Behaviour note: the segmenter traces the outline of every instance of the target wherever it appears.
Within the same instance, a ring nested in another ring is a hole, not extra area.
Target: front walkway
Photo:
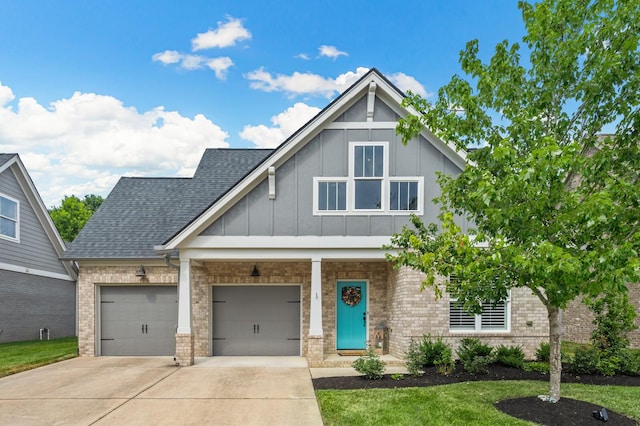
[[[316,400],[306,359],[301,357],[258,357],[208,358],[198,359],[193,367],[175,367],[170,357],[83,357],[57,363],[0,379],[0,425],[31,425],[54,424],[77,425],[200,425],[204,424],[217,425],[323,425]]]

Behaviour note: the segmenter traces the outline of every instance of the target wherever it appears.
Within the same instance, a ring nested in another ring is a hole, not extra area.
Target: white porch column
[[[191,334],[191,296],[190,273],[190,259],[180,259],[179,281],[178,288],[178,315],[177,334]]]
[[[322,326],[323,322],[322,313],[322,292],[321,285],[322,281],[321,276],[321,258],[312,258],[311,277],[311,289],[310,312],[310,323],[309,336],[323,336],[323,330]]]

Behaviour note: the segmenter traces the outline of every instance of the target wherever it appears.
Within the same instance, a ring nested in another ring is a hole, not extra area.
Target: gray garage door
[[[284,355],[300,355],[300,286],[214,286],[212,293],[212,352],[214,356],[227,355],[242,356],[265,355],[269,356]]]
[[[175,336],[177,321],[177,288],[173,286],[150,286],[148,287],[101,287],[100,295],[101,321],[101,355],[144,356],[175,355]]]

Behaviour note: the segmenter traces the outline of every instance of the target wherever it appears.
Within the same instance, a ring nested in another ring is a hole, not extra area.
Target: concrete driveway
[[[323,425],[316,400],[306,359],[299,357],[223,357],[198,359],[195,366],[182,368],[173,366],[170,357],[99,357],[95,358],[76,358],[0,379],[0,425],[250,425]]]

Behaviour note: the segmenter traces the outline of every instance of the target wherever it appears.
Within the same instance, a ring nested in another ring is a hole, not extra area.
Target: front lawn
[[[56,339],[48,341],[33,341],[0,343],[0,377],[2,377],[41,366],[72,358],[77,356],[77,350],[78,346],[76,337],[65,337],[67,338]]]
[[[316,394],[325,425],[426,425],[526,425],[530,423],[510,417],[494,408],[493,403],[503,399],[548,393],[548,383],[531,381],[488,381],[486,382],[467,382],[448,385],[417,388],[352,390],[317,390]],[[574,384],[562,384],[562,397],[588,401],[633,418],[640,419],[640,387],[603,386]]]

